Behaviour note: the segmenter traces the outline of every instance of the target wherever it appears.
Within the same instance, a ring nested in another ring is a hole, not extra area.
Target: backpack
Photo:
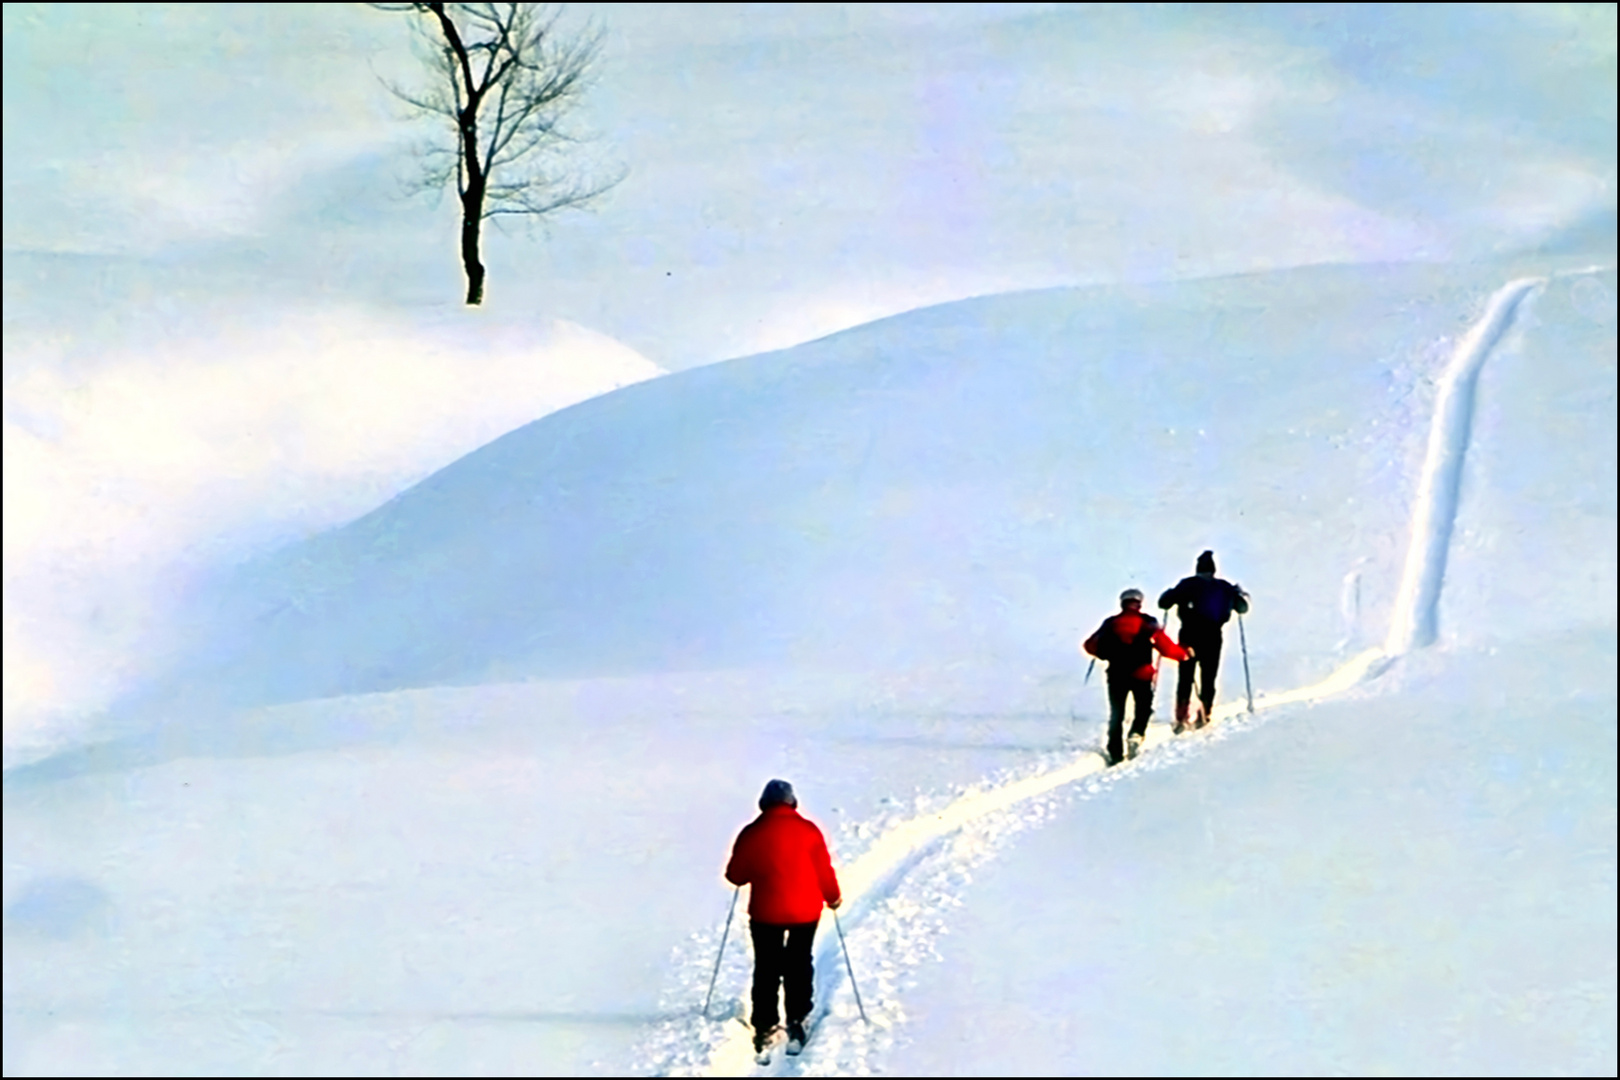
[[[1185,580],[1178,589],[1180,596],[1179,610],[1184,624],[1220,627],[1229,621],[1234,608],[1235,588],[1222,580],[1195,577]]]

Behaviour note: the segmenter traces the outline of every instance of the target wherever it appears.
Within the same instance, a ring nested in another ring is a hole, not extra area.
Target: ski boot
[[[807,1040],[807,1034],[802,1021],[789,1021],[786,1026],[786,1053],[791,1056],[795,1056],[801,1053]]]
[[[756,1063],[763,1065],[770,1064],[771,1050],[778,1029],[775,1025],[762,1029],[756,1029],[753,1039]]]
[[[1127,743],[1127,751],[1126,755],[1127,759],[1134,759],[1138,756],[1144,741],[1144,735],[1133,733],[1128,736]]]

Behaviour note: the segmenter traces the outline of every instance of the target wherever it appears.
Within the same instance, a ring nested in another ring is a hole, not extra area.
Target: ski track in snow
[[[877,835],[859,855],[839,869],[845,900],[839,911],[869,1024],[862,1024],[830,912],[824,913],[815,951],[815,1003],[811,1041],[799,1059],[786,1058],[779,1047],[770,1066],[755,1065],[747,1019],[752,963],[746,942],[746,916],[734,920],[709,1017],[700,1015],[724,924],[693,936],[676,953],[677,979],[660,1006],[670,1014],[644,1046],[641,1056],[655,1075],[869,1075],[869,1058],[889,1049],[906,1014],[901,999],[911,971],[936,953],[934,945],[972,872],[1016,833],[1045,821],[1068,798],[1093,796],[1141,771],[1173,766],[1210,743],[1251,727],[1244,701],[1215,708],[1216,726],[1176,738],[1165,723],[1151,723],[1141,757],[1110,770],[1094,746],[1079,755],[1054,753],[1030,768],[1004,774],[948,799],[918,798],[909,819],[900,808],[876,821],[847,826],[836,847],[842,852],[854,851],[865,836]],[[1339,695],[1387,665],[1384,651],[1374,648],[1358,655],[1321,682],[1288,692],[1256,697],[1254,712]]]
[[[906,1017],[902,997],[912,970],[929,957],[973,871],[1014,835],[1051,817],[1065,798],[1090,797],[1145,770],[1169,767],[1258,722],[1242,701],[1216,707],[1211,720],[1222,722],[1190,735],[1172,737],[1168,724],[1152,723],[1140,758],[1110,770],[1094,745],[1076,758],[1071,750],[948,796],[923,796],[872,821],[845,825],[837,846],[848,860],[839,872],[845,900],[839,912],[869,1024],[861,1021],[830,911],[824,913],[815,951],[815,1002],[810,1041],[801,1057],[786,1058],[779,1040],[769,1066],[755,1064],[747,1018],[751,970],[745,914],[733,922],[709,1015],[700,1012],[720,944],[723,922],[693,936],[675,952],[675,976],[662,1004],[669,1015],[644,1042],[638,1057],[654,1075],[860,1075],[873,1073],[872,1059],[891,1048]],[[1316,684],[1254,698],[1252,713],[1339,696],[1386,671],[1404,652],[1434,643],[1449,542],[1458,506],[1479,373],[1532,292],[1549,278],[1535,277],[1512,280],[1492,294],[1483,313],[1459,340],[1441,379],[1412,516],[1412,535],[1386,645],[1363,651]]]
[[[1524,278],[1507,283],[1492,296],[1483,315],[1459,341],[1440,383],[1413,515],[1412,534],[1385,649],[1392,656],[1433,644],[1438,635],[1438,609],[1453,526],[1461,492],[1463,469],[1470,437],[1478,377],[1490,353],[1508,331],[1522,302],[1544,278]]]

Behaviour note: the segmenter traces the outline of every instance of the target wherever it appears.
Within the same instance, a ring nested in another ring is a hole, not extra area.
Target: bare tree
[[[560,6],[523,3],[493,4],[407,3],[370,5],[385,10],[420,14],[423,18],[424,59],[432,74],[429,88],[420,93],[390,85],[389,90],[420,113],[449,121],[454,138],[427,151],[421,187],[437,189],[454,183],[462,211],[460,251],[467,282],[466,303],[474,306],[482,302],[485,274],[480,250],[483,221],[502,215],[541,216],[566,207],[580,206],[603,194],[622,177],[590,178],[567,166],[563,154],[576,139],[561,126],[565,116],[579,102],[600,47],[600,34],[590,30],[569,37],[559,30]]]

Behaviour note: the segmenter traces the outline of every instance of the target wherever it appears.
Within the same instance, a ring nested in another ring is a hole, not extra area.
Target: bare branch
[[[468,303],[480,302],[484,270],[481,260],[479,223],[487,218],[519,216],[539,217],[564,208],[587,205],[622,180],[622,173],[589,178],[565,160],[564,150],[577,146],[582,137],[566,128],[565,120],[581,99],[600,51],[602,33],[590,27],[572,37],[560,32],[561,6],[521,3],[416,3],[369,5],[379,10],[417,15],[412,25],[423,37],[422,59],[430,77],[424,89],[384,86],[415,113],[445,125],[449,139],[424,153],[419,189],[441,189],[453,183],[463,209],[461,249],[468,280]]]

